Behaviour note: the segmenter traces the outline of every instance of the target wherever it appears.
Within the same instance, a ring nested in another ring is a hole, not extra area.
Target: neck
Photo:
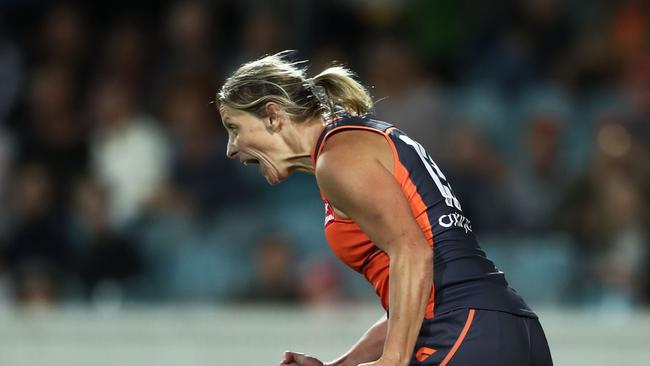
[[[319,117],[315,117],[294,125],[296,133],[293,140],[293,153],[287,160],[291,165],[291,170],[304,172],[314,174],[315,168],[312,161],[311,154],[324,127],[324,121]]]

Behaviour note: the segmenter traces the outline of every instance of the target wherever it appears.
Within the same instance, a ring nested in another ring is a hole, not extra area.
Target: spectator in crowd
[[[253,282],[244,293],[238,297],[244,301],[286,303],[298,303],[300,294],[296,282],[297,273],[296,268],[296,254],[291,243],[277,234],[272,234],[262,238],[261,242],[256,247],[253,254],[254,262],[254,273]]]
[[[104,38],[101,60],[95,73],[102,84],[102,79],[118,79],[129,86],[130,91],[139,101],[143,99],[143,95],[149,91],[152,83],[150,70],[151,66],[150,40],[146,32],[133,20],[121,20],[110,26]]]
[[[51,305],[59,299],[65,277],[71,274],[71,246],[65,231],[65,222],[54,209],[53,182],[44,163],[38,162],[30,162],[19,166],[13,176],[14,178],[11,191],[11,225],[3,255],[5,264],[11,275],[15,297],[21,303]]]
[[[133,244],[128,238],[116,231],[109,218],[109,192],[98,181],[91,178],[83,178],[76,185],[74,200],[73,224],[76,269],[84,288],[84,293],[87,298],[98,301],[102,300],[102,291],[108,287],[115,292],[114,296],[123,297],[130,280],[140,272],[141,266],[139,254]]]
[[[219,69],[215,39],[216,27],[214,23],[213,9],[205,2],[193,0],[177,2],[171,6],[167,15],[166,30],[166,51],[161,59],[162,64],[162,76],[169,76],[196,71],[207,72],[211,71],[215,72]]]
[[[20,139],[18,160],[22,162],[27,161],[41,161],[49,171],[52,181],[52,193],[54,200],[53,204],[62,210],[67,205],[70,195],[69,188],[76,177],[84,173],[87,167],[89,157],[87,128],[82,124],[79,113],[80,107],[80,102],[77,97],[76,82],[71,69],[57,66],[47,66],[34,72],[28,103],[29,112],[27,122],[18,126]]]
[[[149,104],[155,110],[164,111],[170,90],[176,88],[180,79],[190,79],[201,80],[205,84],[216,85],[221,73],[223,58],[219,51],[225,46],[221,43],[219,29],[216,25],[214,10],[207,2],[191,0],[193,1],[180,1],[172,3],[167,10],[165,22],[165,30],[161,42],[161,46],[153,50],[155,57],[151,83],[153,87],[148,90]],[[207,101],[212,99],[212,95],[205,95]]]
[[[62,4],[54,6],[47,12],[43,21],[36,47],[34,58],[36,63],[72,69],[79,71],[86,71],[88,53],[89,34],[87,25],[85,24],[83,15],[80,9],[70,4]]]
[[[163,205],[169,209],[188,213],[197,218],[211,218],[235,199],[245,194],[245,184],[239,179],[232,163],[223,159],[225,139],[213,106],[208,102],[212,97],[212,85],[203,78],[192,77],[180,77],[175,84],[171,86],[164,101],[162,115],[165,126],[173,138],[174,146],[171,158],[171,172],[165,186],[157,197],[156,204],[161,209]]]
[[[510,187],[513,193],[513,207],[516,211],[516,223],[520,231],[532,234],[543,235],[551,230],[554,219],[553,215],[561,193],[565,191],[568,181],[571,177],[568,170],[563,148],[568,111],[561,101],[562,94],[550,96],[536,95],[536,105],[528,106],[528,110],[524,112],[521,143],[518,150],[523,152],[514,163],[513,175],[510,180]]]
[[[566,197],[565,203],[556,215],[562,228],[570,233],[575,241],[582,265],[576,275],[575,287],[584,302],[607,309],[627,309],[640,303],[648,281],[646,265],[650,254],[647,244],[650,240],[648,225],[650,221],[648,186],[648,176],[638,176],[639,169],[643,170],[647,162],[636,158],[640,155],[648,158],[646,147],[639,146],[624,123],[608,121],[599,128],[596,152],[589,170],[576,181]]]
[[[636,0],[629,0],[620,3],[616,9],[611,19],[609,27],[611,41],[614,52],[618,57],[624,68],[633,67],[648,56],[648,42],[650,42],[650,32],[648,32],[650,25],[650,7],[647,2]]]
[[[110,191],[111,221],[122,227],[136,218],[153,193],[157,191],[168,175],[169,146],[165,134],[161,130],[156,119],[149,115],[140,111],[136,92],[129,83],[118,79],[105,79],[97,86],[92,99],[93,136],[91,141],[92,171]]]

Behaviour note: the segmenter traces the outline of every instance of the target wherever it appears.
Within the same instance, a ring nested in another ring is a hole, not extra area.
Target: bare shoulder
[[[392,173],[393,169],[393,155],[391,147],[384,136],[378,133],[364,130],[350,130],[338,133],[328,138],[319,156],[316,168],[316,176],[324,174],[335,174],[339,172],[344,175],[348,169],[356,169],[364,165],[378,162],[385,168]]]
[[[409,242],[420,242],[424,237],[412,214],[411,209],[399,183],[392,174],[392,149],[385,137],[380,134],[366,131],[351,131],[332,136],[319,156],[316,168],[316,177],[319,187],[333,208],[354,221],[368,237],[390,256],[400,245],[393,245],[407,238]]]

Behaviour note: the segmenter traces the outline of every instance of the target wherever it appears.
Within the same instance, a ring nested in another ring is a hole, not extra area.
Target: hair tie
[[[310,92],[318,101],[321,106],[325,108],[329,111],[331,111],[331,107],[330,100],[324,87],[316,84],[313,78],[306,78],[306,87]]]

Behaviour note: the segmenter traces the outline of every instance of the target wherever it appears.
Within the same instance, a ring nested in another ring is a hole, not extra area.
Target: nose
[[[237,149],[232,142],[229,141],[227,147],[227,157],[231,159],[235,159],[237,157],[238,151]]]

